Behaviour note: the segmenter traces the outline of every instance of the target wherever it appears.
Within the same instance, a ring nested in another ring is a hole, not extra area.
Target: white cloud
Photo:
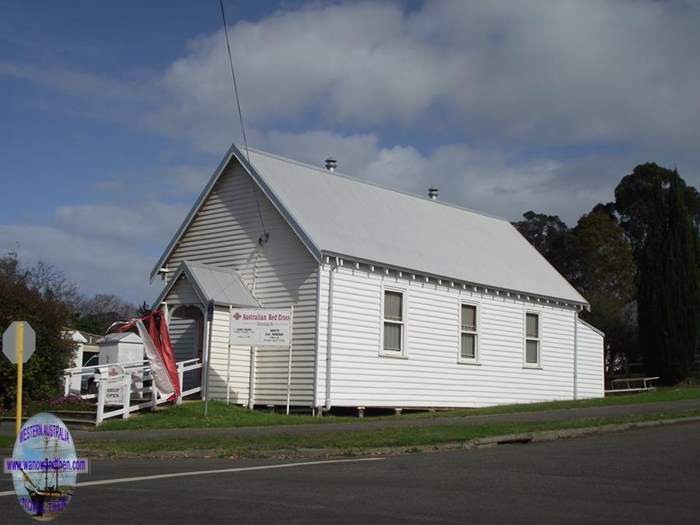
[[[248,127],[268,131],[312,119],[323,127],[385,132],[397,127],[420,134],[507,144],[512,140],[522,144],[630,143],[671,148],[680,154],[695,149],[695,131],[700,125],[700,114],[694,110],[700,86],[700,67],[695,50],[700,48],[700,10],[694,2],[636,0],[604,1],[494,0],[490,2],[428,2],[411,11],[388,2],[320,3],[279,11],[254,21],[238,21],[230,29],[234,60],[239,77],[244,114]],[[182,57],[149,74],[127,72],[116,78],[52,67],[0,63],[0,74],[21,78],[81,97],[80,111],[100,112],[123,123],[146,125],[168,136],[189,138],[200,150],[219,153],[240,136],[223,31],[192,39]]]
[[[257,137],[265,149],[319,166],[329,154],[339,161],[338,171],[389,187],[425,196],[429,186],[438,186],[441,200],[514,220],[529,209],[558,214],[571,224],[598,202],[606,202],[612,199],[612,186],[632,165],[632,159],[589,155],[573,161],[565,162],[547,158],[538,158],[530,160],[514,159],[499,149],[477,149],[461,143],[440,146],[425,154],[410,146],[381,147],[376,135],[343,135],[326,131],[312,131],[299,134],[271,133]]]
[[[215,158],[209,166],[179,165],[140,171],[120,172],[107,179],[99,180],[92,184],[92,189],[111,196],[124,202],[129,203],[133,201],[135,194],[141,200],[159,201],[165,198],[177,199],[182,198],[190,198],[200,192],[205,185],[210,176],[216,161]],[[219,156],[229,147],[229,143],[225,148],[218,152]],[[138,188],[138,193],[135,193],[134,188]]]
[[[649,160],[680,166],[682,174],[694,184],[693,170],[700,166],[696,137],[700,115],[695,109],[700,88],[700,63],[696,57],[700,42],[700,9],[692,2],[642,0],[601,1],[495,0],[488,2],[427,2],[409,11],[392,2],[316,3],[233,24],[230,33],[251,145],[320,166],[329,155],[340,161],[340,171],[405,191],[424,194],[429,186],[439,186],[441,199],[516,220],[527,209],[559,214],[570,224],[597,202],[611,200],[613,187],[635,164]],[[62,206],[52,226],[0,225],[0,248],[12,249],[19,239],[29,257],[44,258],[74,276],[86,289],[103,290],[104,285],[127,291],[137,301],[154,257],[143,254],[163,247],[211,172],[194,164],[147,174],[132,173],[96,183],[97,189],[114,195],[109,203]],[[222,31],[190,41],[182,57],[146,75],[128,73],[116,78],[40,65],[0,63],[0,74],[33,82],[73,97],[76,114],[104,117],[190,142],[195,149],[221,156],[231,142],[241,140]],[[141,201],[129,200],[138,185]],[[189,200],[187,204],[171,205],[172,200]]]
[[[129,205],[97,204],[66,206],[59,207],[56,212],[58,224],[70,231],[94,238],[128,242],[145,241],[156,243],[164,243],[163,239],[172,234],[179,223],[185,215],[188,208],[182,206],[166,204],[161,202],[137,202]]]
[[[0,224],[0,254],[17,251],[24,262],[34,263],[40,260],[51,264],[65,273],[69,279],[77,283],[84,294],[113,293],[134,302],[151,301],[160,290],[161,282],[149,285],[148,278],[151,269],[157,258],[157,250],[163,249],[185,216],[189,206],[176,205],[153,201],[136,201],[122,205],[110,204],[96,204],[63,206],[56,209],[54,222],[50,225],[26,224]]]
[[[592,2],[542,0],[530,2],[429,2],[416,11],[404,12],[397,5],[384,3],[313,4],[305,8],[279,12],[255,22],[239,22],[231,28],[232,48],[240,82],[244,114],[250,126],[268,129],[281,120],[291,121],[309,113],[331,125],[357,125],[370,129],[380,126],[419,126],[428,132],[448,126],[454,133],[539,143],[574,143],[578,141],[638,141],[689,145],[689,135],[700,123],[700,115],[692,111],[700,85],[700,69],[694,53],[700,45],[698,9],[681,3],[648,1]],[[223,34],[219,32],[193,41],[186,55],[169,66],[162,75],[162,87],[171,102],[152,121],[162,129],[190,136],[200,148],[219,150],[233,136],[238,136]]]
[[[133,245],[89,238],[51,226],[27,225],[0,225],[0,247],[4,253],[11,250],[17,251],[22,261],[30,264],[42,260],[63,271],[70,280],[78,283],[81,291],[85,293],[113,293],[136,303],[145,300],[151,300],[155,297],[159,283],[149,287],[148,274],[154,258],[141,254]]]

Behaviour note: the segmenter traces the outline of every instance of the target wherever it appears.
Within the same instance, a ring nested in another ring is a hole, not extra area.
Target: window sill
[[[481,364],[478,360],[458,359],[456,363],[460,365],[481,366]]]
[[[379,357],[386,357],[396,359],[408,359],[408,356],[402,353],[381,352],[378,353]]]
[[[544,369],[543,368],[541,365],[531,364],[525,364],[524,366],[523,364],[523,369],[540,370]]]

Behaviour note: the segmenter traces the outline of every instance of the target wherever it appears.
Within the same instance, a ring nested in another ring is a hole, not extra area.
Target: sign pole
[[[24,328],[24,321],[19,321],[17,328],[17,341],[16,345],[17,359],[17,382],[16,405],[16,434],[18,435],[20,431],[22,422],[22,398],[23,378]]]
[[[291,380],[292,360],[292,351],[293,343],[292,345],[293,331],[293,304],[290,310],[290,327],[289,348],[288,371],[287,391],[286,406],[286,415],[289,415],[290,411]]]
[[[213,321],[215,307],[213,301],[210,301],[207,306],[207,325],[208,329],[207,340],[207,344],[206,361],[204,371],[204,418],[208,417],[208,410],[209,394],[208,390],[209,382],[209,373],[212,349],[211,347],[212,343]]]
[[[229,326],[229,338],[227,346],[227,364],[226,387],[226,405],[230,404],[230,372],[231,350],[231,331]],[[229,306],[229,320],[232,315],[232,306]]]
[[[253,410],[255,402],[254,403],[255,381],[255,369],[256,349],[255,345],[250,347],[249,362],[249,377],[248,406],[249,410]]]
[[[36,348],[36,333],[28,322],[24,321],[13,321],[7,329],[2,333],[2,352],[11,363],[16,364],[16,432],[18,435],[22,425],[22,414],[23,374],[23,365],[33,354]]]

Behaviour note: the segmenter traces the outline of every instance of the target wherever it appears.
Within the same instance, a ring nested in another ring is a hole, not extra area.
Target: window
[[[404,311],[403,298],[403,293],[396,291],[384,290],[384,312],[383,335],[383,351],[389,353],[394,353],[399,354],[403,352]]]
[[[526,331],[525,354],[525,363],[529,366],[538,366],[540,363],[540,345],[539,334],[540,330],[539,323],[539,314],[531,313],[526,313]]]
[[[461,304],[460,343],[460,360],[477,361],[477,306],[468,304]]]

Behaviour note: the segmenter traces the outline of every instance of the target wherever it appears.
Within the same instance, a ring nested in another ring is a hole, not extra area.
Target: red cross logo
[[[241,317],[241,316],[237,311],[233,316],[233,317],[235,320],[239,320]]]

